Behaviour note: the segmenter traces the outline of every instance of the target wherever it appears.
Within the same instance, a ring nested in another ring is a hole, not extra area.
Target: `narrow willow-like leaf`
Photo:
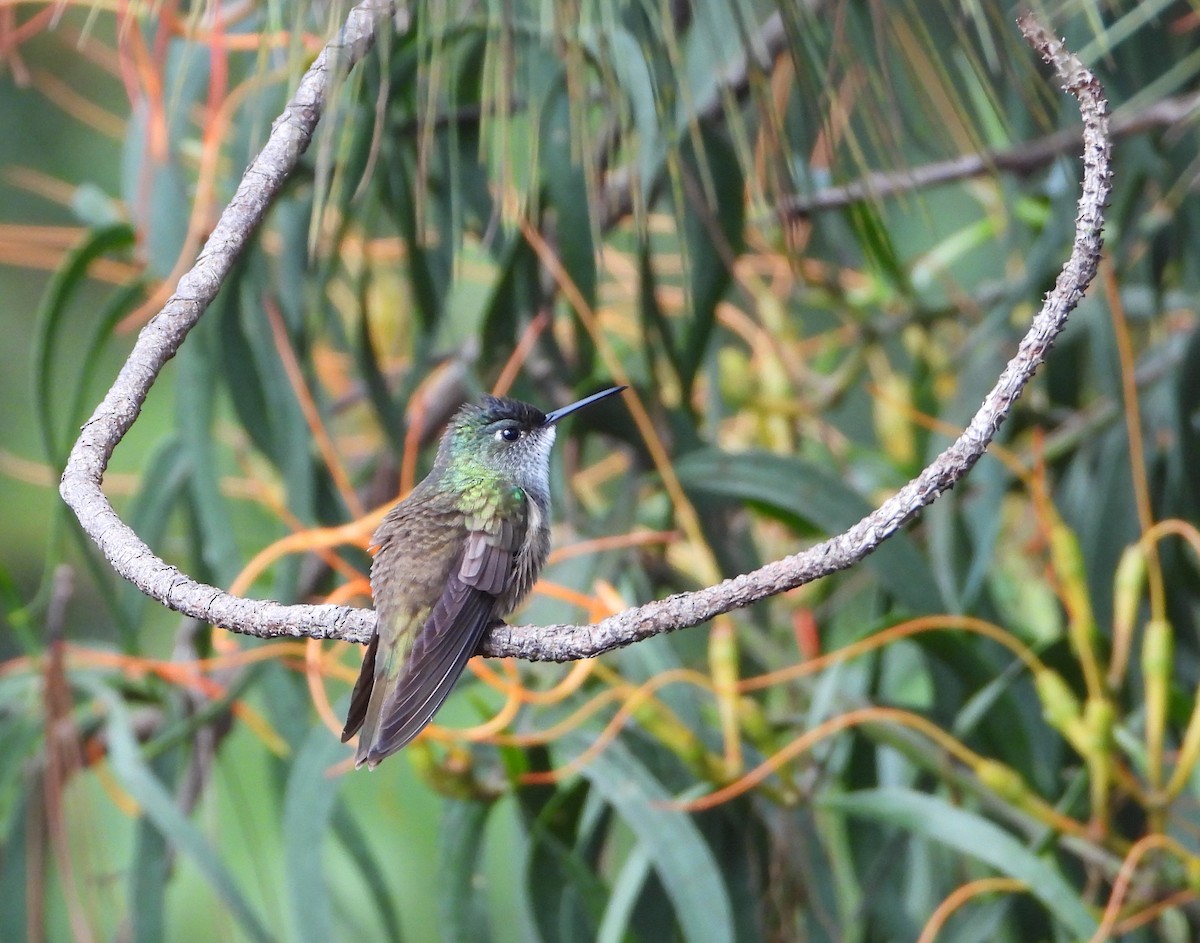
[[[325,856],[323,851],[338,793],[339,780],[327,778],[326,770],[342,756],[344,751],[339,741],[322,725],[315,725],[294,756],[289,770],[283,808],[284,855],[289,865],[287,884],[294,938],[302,943],[326,943],[335,938],[333,931],[333,909],[324,872]]]
[[[962,854],[983,862],[1005,875],[1026,882],[1029,893],[1040,901],[1078,938],[1090,938],[1096,928],[1096,921],[1081,901],[1078,892],[1049,860],[1039,856],[991,821],[940,798],[899,788],[879,788],[838,795],[826,795],[818,801],[823,808],[887,823],[954,849]]]
[[[744,181],[737,155],[725,134],[703,127],[696,146],[688,142],[681,155],[682,190],[685,202],[680,215],[687,253],[689,309],[681,354],[683,389],[682,398],[688,401],[697,372],[707,351],[716,321],[717,306],[732,280],[732,268],[742,249],[745,206]]]
[[[579,156],[572,152],[579,144],[572,141],[571,107],[565,76],[552,90],[547,101],[543,103],[541,165],[548,211],[552,210],[559,258],[567,274],[590,310],[595,308],[598,277],[588,192]],[[595,356],[594,342],[579,320],[576,344],[578,370],[585,375],[592,370]]]
[[[88,268],[96,260],[108,254],[128,249],[134,244],[135,234],[129,225],[123,223],[102,229],[90,234],[84,243],[70,253],[64,263],[57,269],[35,316],[34,342],[32,360],[34,367],[34,399],[46,456],[55,468],[61,468],[65,461],[67,445],[60,438],[59,420],[53,415],[53,404],[63,399],[55,394],[57,389],[55,367],[58,356],[57,345],[65,326],[71,303],[86,282]],[[88,354],[94,358],[100,351],[93,347]],[[62,417],[68,423],[74,418]],[[65,400],[71,402],[74,396]]]
[[[589,941],[594,938],[603,906],[604,888],[580,849],[580,834],[586,832],[583,822],[590,789],[584,781],[565,788],[539,787],[518,790],[517,797],[527,836],[522,872],[523,909],[531,925],[530,929],[545,943],[561,940]],[[536,766],[545,766],[543,754],[534,756]]]
[[[1200,464],[1188,458],[1200,455],[1200,431],[1193,419],[1200,411],[1200,332],[1193,332],[1186,344],[1179,372],[1174,382],[1172,427],[1180,446],[1172,451],[1167,459],[1167,472],[1174,486],[1169,489],[1174,496],[1180,516],[1193,520],[1200,515]]]
[[[268,381],[259,368],[238,298],[238,291],[230,291],[225,295],[220,296],[209,314],[219,325],[220,351],[215,363],[225,381],[238,421],[256,447],[278,467],[283,464],[282,446],[277,437],[271,399],[267,391]],[[241,284],[242,274],[239,268],[230,277],[235,286]],[[266,320],[260,316],[261,323],[256,330],[267,330]]]
[[[674,906],[676,918],[688,943],[732,943],[734,938],[732,910],[721,870],[710,849],[689,816],[665,807],[672,797],[655,777],[620,741],[616,741],[589,763],[582,773],[631,829],[640,845],[652,861],[657,875]],[[583,749],[588,744],[573,734],[565,740],[572,747]]]
[[[639,272],[638,294],[639,308],[642,324],[642,344],[649,362],[647,372],[651,373],[653,369],[652,355],[655,350],[660,349],[677,378],[681,386],[685,385],[686,366],[672,327],[658,299],[656,290],[657,278],[652,262],[650,237],[646,235],[641,241],[638,254]]]
[[[145,284],[140,279],[116,289],[89,321],[90,330],[86,330],[86,350],[97,353],[105,348],[115,331],[119,322],[133,310],[145,291]],[[69,436],[74,434],[78,425],[87,416],[88,399],[92,394],[92,383],[101,365],[101,359],[97,354],[87,358],[73,380],[74,389],[70,397],[58,397],[70,403],[63,421]]]
[[[381,429],[395,454],[403,454],[404,438],[407,426],[403,411],[394,400],[382,371],[372,336],[371,326],[365,304],[357,326],[355,349],[356,360],[364,385],[367,399],[374,410]]]
[[[296,393],[281,362],[279,351],[268,321],[261,313],[262,297],[269,289],[261,270],[247,265],[245,275],[237,282],[236,301],[244,331],[245,343],[254,361],[266,410],[265,420],[273,447],[271,455],[282,475],[290,509],[301,521],[312,522],[316,516],[316,484],[311,453],[312,435],[298,402]],[[276,585],[276,593],[287,593],[289,581],[282,575],[295,566],[295,559],[280,562],[276,569],[281,575]],[[290,336],[288,342],[296,342]]]
[[[41,816],[31,813],[30,803],[42,799],[41,790],[27,789],[19,794],[4,829],[0,833],[0,897],[6,904],[0,908],[0,938],[13,941],[28,939],[30,929],[28,907],[32,902],[36,906],[35,895],[37,891],[46,891],[47,884],[42,875],[30,875],[28,869],[30,853],[29,842],[40,840],[29,835],[29,826],[39,827]]]
[[[598,59],[605,55],[627,101],[632,120],[632,129],[636,134],[635,165],[636,177],[630,186],[641,189],[641,199],[634,201],[635,212],[644,205],[650,194],[647,188],[654,179],[664,157],[663,133],[660,123],[660,109],[656,100],[654,77],[643,46],[628,29],[614,24],[604,35],[603,44],[585,34],[584,39],[592,53]]]
[[[633,913],[646,881],[651,873],[652,863],[647,850],[641,845],[637,845],[630,851],[613,884],[595,943],[623,943],[630,931],[630,923]]]
[[[529,244],[519,232],[512,235],[498,255],[499,272],[492,282],[481,320],[480,339],[482,349],[486,351],[510,350],[517,342],[518,330],[523,318],[527,317],[538,270],[537,258]]]
[[[4,848],[7,835],[16,831],[20,826],[16,819],[23,811],[23,793],[31,784],[31,765],[45,738],[40,719],[29,711],[29,704],[37,688],[26,679],[16,678],[0,686],[0,717],[4,717],[4,723],[0,725],[0,849]]]
[[[386,935],[385,939],[393,943],[403,943],[403,935],[398,910],[384,872],[361,827],[348,809],[345,802],[339,802],[335,805],[332,821],[334,832],[344,849],[356,866],[368,893],[375,905]]]
[[[407,153],[393,151],[388,166],[387,184],[388,204],[400,234],[404,237],[407,254],[407,272],[413,297],[413,320],[422,332],[428,334],[434,331],[443,313],[443,306],[449,282],[448,271],[442,259],[429,251],[418,225],[416,201],[416,177],[408,167],[409,159]],[[427,202],[433,199],[432,194],[424,194],[418,198]]]
[[[3,613],[4,623],[12,629],[17,640],[28,656],[42,652],[43,638],[39,627],[35,627],[25,602],[10,570],[4,563],[0,560],[0,609]]]
[[[137,823],[134,839],[132,866],[128,888],[130,920],[135,943],[157,943],[167,938],[166,897],[171,864],[170,846],[164,833],[147,818],[143,818]],[[166,763],[161,761],[150,768],[156,773],[161,773]]]
[[[860,247],[870,265],[887,280],[893,290],[906,294],[910,290],[907,272],[880,214],[876,209],[863,201],[851,205],[846,211],[846,218],[858,238]]]
[[[223,904],[248,936],[259,943],[269,943],[273,938],[260,918],[244,897],[234,876],[227,870],[217,851],[197,828],[181,811],[173,798],[141,758],[126,706],[119,696],[98,681],[80,679],[106,707],[109,754],[112,771],[121,785],[140,806],[144,815],[177,849],[191,859]]]
[[[438,893],[437,910],[443,943],[484,943],[491,938],[486,918],[487,902],[479,879],[486,825],[493,804],[481,801],[447,798],[442,804],[442,818],[436,864]]]

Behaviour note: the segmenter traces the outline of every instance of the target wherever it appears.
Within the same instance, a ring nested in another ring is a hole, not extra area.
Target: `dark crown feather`
[[[510,419],[527,428],[536,428],[545,424],[546,416],[541,410],[525,402],[519,400],[485,394],[482,398],[479,415],[487,423]]]

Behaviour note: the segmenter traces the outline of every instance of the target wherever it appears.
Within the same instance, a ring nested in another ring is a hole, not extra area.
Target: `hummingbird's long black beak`
[[[548,426],[552,425],[571,414],[598,401],[625,390],[627,387],[622,385],[614,387],[592,394],[569,405],[553,411],[546,415],[543,425]]]

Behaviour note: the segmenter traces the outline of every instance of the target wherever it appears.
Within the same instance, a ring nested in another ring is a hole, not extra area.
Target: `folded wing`
[[[469,532],[458,567],[452,570],[445,587],[414,640],[398,679],[379,709],[379,722],[368,739],[365,730],[355,762],[373,767],[411,741],[433,718],[476,650],[485,629],[503,613],[497,612],[498,600],[511,578],[523,531],[521,516],[493,519]]]

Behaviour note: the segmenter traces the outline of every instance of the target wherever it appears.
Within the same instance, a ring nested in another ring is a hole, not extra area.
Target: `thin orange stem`
[[[1119,937],[1128,934],[1155,919],[1167,911],[1195,901],[1200,897],[1193,889],[1182,889],[1161,900],[1157,901],[1119,921],[1113,927],[1113,937]]]
[[[613,689],[608,689],[594,696],[577,709],[572,714],[548,728],[528,733],[500,735],[492,739],[497,745],[532,746],[553,742],[579,726],[607,704],[620,699],[621,693]]]
[[[328,729],[337,736],[341,735],[342,725],[335,715],[324,684],[323,655],[321,640],[309,637],[306,641],[305,668],[305,677],[312,701],[319,717]]]
[[[631,547],[673,543],[681,535],[676,531],[638,531],[632,533],[608,536],[581,541],[553,549],[548,559],[551,564],[575,557]]]
[[[269,295],[264,294],[260,300],[267,318],[278,355],[306,422],[333,482],[351,515],[356,518],[362,517],[365,512],[312,396],[292,346],[279,308]]]
[[[681,668],[668,670],[635,687],[622,685],[616,688],[616,694],[624,699],[622,705],[601,732],[585,750],[562,766],[545,772],[526,774],[521,781],[529,783],[543,783],[556,782],[583,768],[614,741],[626,723],[638,708],[650,701],[655,692],[666,685],[677,683],[689,683],[711,692],[715,689],[710,678],[697,671]]]
[[[931,915],[922,930],[916,943],[932,943],[944,925],[953,913],[973,898],[984,894],[1003,893],[1020,893],[1028,890],[1028,885],[1017,879],[1001,877],[990,877],[969,882],[960,886],[943,900]]]
[[[524,688],[519,679],[516,663],[506,659],[503,663],[503,670],[508,677],[502,680],[505,700],[500,710],[489,720],[481,724],[459,730],[458,735],[463,739],[469,741],[484,741],[510,726],[520,709],[524,700]]]
[[[1176,842],[1167,836],[1160,833],[1152,833],[1138,840],[1128,851],[1113,886],[1100,924],[1088,943],[1102,943],[1112,938],[1112,934],[1120,916],[1120,911],[1134,874],[1141,859],[1151,850],[1158,849],[1169,851],[1185,862],[1192,856]]]
[[[897,640],[929,631],[963,630],[987,637],[1009,649],[1034,673],[1044,669],[1044,664],[1029,648],[999,626],[974,617],[954,615],[933,615],[910,620],[887,628],[869,637],[803,663],[742,680],[738,686],[739,693],[749,693],[822,670],[832,664],[859,656]]]
[[[288,535],[279,539],[260,550],[245,566],[228,588],[233,595],[243,594],[265,570],[277,560],[292,553],[319,552],[323,549],[346,545],[365,547],[372,531],[386,513],[387,508],[378,508],[368,514],[346,524],[333,527],[317,528]],[[339,557],[333,556],[326,559],[334,568],[351,580],[361,577],[361,573]]]
[[[793,759],[801,755],[829,736],[860,724],[888,722],[910,727],[922,733],[960,761],[973,768],[983,762],[983,758],[929,720],[911,712],[894,708],[869,707],[856,709],[831,718],[803,734],[748,773],[721,789],[696,799],[674,801],[669,807],[684,811],[700,811],[710,809],[742,794],[761,783]]]
[[[592,597],[572,588],[546,580],[540,579],[533,588],[534,593],[567,602],[577,606],[585,611],[589,611],[594,607],[595,601]]]
[[[493,387],[493,395],[500,396],[506,395],[531,352],[535,343],[550,322],[549,313],[543,309],[526,325],[517,344],[504,365]]]

